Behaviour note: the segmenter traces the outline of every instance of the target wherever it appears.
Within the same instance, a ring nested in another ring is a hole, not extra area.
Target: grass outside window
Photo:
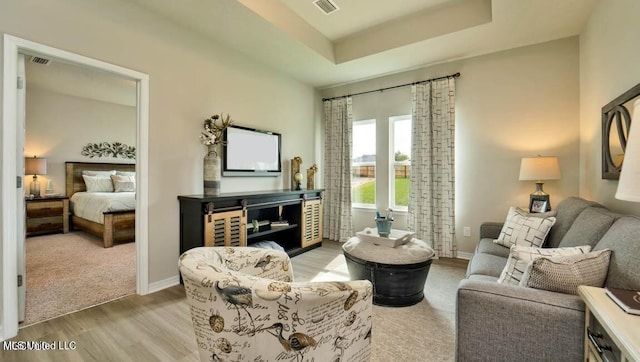
[[[352,202],[362,204],[375,204],[375,180],[371,180],[370,182],[363,183],[353,188],[352,193]],[[396,205],[404,206],[408,206],[408,199],[410,182],[408,178],[395,178],[395,195]]]

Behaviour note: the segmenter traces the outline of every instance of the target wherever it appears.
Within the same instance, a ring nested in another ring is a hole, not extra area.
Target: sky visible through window
[[[370,123],[355,124],[353,131],[352,158],[357,159],[365,155],[376,155],[376,144],[375,133],[376,124],[372,122]],[[394,140],[395,150],[407,155],[411,155],[411,120],[409,119],[403,120],[395,121],[395,125]]]
[[[365,155],[376,155],[375,129],[376,125],[374,122],[367,123],[357,124],[353,126],[352,158],[357,159]]]
[[[399,151],[403,154],[410,156],[411,154],[411,119],[402,119],[394,122],[395,131],[394,134],[394,152]]]

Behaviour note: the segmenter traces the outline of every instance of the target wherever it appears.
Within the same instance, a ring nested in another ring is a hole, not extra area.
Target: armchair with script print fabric
[[[189,304],[201,361],[245,360],[250,361],[369,361],[371,349],[372,303],[372,286],[369,281],[321,282],[294,283],[290,260],[286,253],[278,250],[247,247],[199,247],[187,251],[179,258],[179,266]]]

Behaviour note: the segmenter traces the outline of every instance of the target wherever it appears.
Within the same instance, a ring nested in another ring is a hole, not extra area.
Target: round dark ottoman
[[[435,253],[424,241],[415,238],[405,244],[393,248],[374,244],[366,241],[362,241],[357,237],[352,237],[342,247],[351,279],[353,280],[366,279],[372,282],[374,291],[373,304],[382,306],[399,307],[414,305],[421,301],[424,297],[424,286],[433,257]]]

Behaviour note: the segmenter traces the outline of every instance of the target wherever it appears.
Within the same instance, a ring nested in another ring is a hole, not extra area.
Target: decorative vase
[[[376,223],[378,234],[379,236],[384,237],[388,237],[390,233],[393,220],[388,219],[384,218],[378,218],[376,219]]]
[[[203,160],[203,171],[204,191],[204,195],[211,196],[216,196],[220,194],[221,173],[220,172],[220,159],[216,151],[216,145],[207,145],[208,151]]]

